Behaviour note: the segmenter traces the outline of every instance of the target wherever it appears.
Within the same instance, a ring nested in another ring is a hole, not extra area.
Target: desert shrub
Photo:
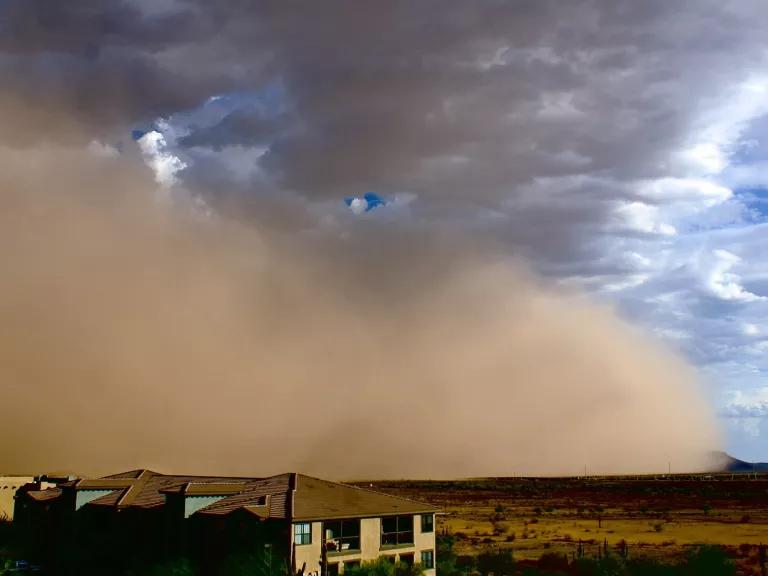
[[[682,573],[686,576],[734,576],[736,572],[735,566],[722,547],[705,545],[689,552],[686,559],[682,567]]]
[[[628,560],[626,564],[627,568],[627,573],[631,576],[675,576],[679,573],[675,567],[663,564],[654,559],[644,558],[640,558]]]
[[[379,557],[378,559],[370,561],[366,561],[357,566],[352,566],[345,568],[345,574],[348,576],[394,576],[395,572],[395,564],[385,557]]]
[[[599,576],[599,566],[596,560],[589,558],[578,558],[571,563],[571,573],[575,576]]]
[[[403,562],[398,562],[394,564],[394,569],[393,576],[423,576],[424,571],[420,563],[415,563],[411,564]],[[387,563],[392,563],[387,560]]]
[[[601,576],[622,576],[627,573],[622,559],[610,553],[606,552],[602,559],[599,560],[598,573]]]
[[[409,564],[402,562],[393,563],[389,558],[382,556],[375,560],[362,562],[359,566],[351,566],[345,569],[345,575],[350,576],[419,576],[423,575],[423,570],[419,563]]]
[[[568,570],[569,564],[567,556],[563,554],[553,552],[549,552],[542,555],[537,562],[538,567],[543,570]]]
[[[152,567],[148,572],[148,576],[193,576],[198,573],[189,559],[185,558],[177,558]]]
[[[511,550],[507,549],[494,549],[479,554],[477,558],[477,569],[484,576],[492,572],[496,576],[511,575],[514,571],[515,562]]]
[[[456,558],[456,565],[462,573],[470,573],[476,569],[477,561],[477,557],[470,555],[461,555]]]
[[[274,553],[271,549],[249,553],[239,553],[233,554],[224,559],[217,571],[217,576],[287,576],[290,571],[287,565],[281,561],[280,557]]]

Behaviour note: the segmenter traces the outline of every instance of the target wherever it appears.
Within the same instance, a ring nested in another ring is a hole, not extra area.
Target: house
[[[15,497],[17,490],[28,485],[36,484],[39,489],[45,489],[56,485],[55,481],[47,481],[46,477],[20,476],[15,475],[11,476],[0,476],[0,521],[13,520],[15,501]]]
[[[12,520],[14,512],[14,500],[16,492],[19,488],[26,484],[34,481],[34,477],[30,476],[0,476],[0,520]]]
[[[89,567],[110,567],[114,573],[128,564],[146,564],[181,556],[191,558],[204,574],[215,574],[221,564],[238,555],[263,555],[276,576],[282,571],[309,576],[338,576],[348,567],[383,556],[395,561],[421,564],[428,576],[434,576],[435,556],[435,514],[439,509],[427,504],[291,472],[265,478],[171,476],[145,470],[138,470],[96,479],[78,479],[47,490],[30,490],[19,496],[16,521],[36,558],[58,574],[87,574]]]

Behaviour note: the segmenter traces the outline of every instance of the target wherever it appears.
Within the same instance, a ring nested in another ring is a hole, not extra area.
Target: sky
[[[768,461],[768,122],[768,13],[762,0],[645,0],[476,0],[373,1],[238,0],[2,0],[0,10],[0,102],[22,102],[26,122],[6,121],[0,136],[3,145],[22,149],[51,143],[79,147],[102,159],[141,157],[163,191],[183,190],[207,209],[286,230],[332,230],[341,235],[351,226],[453,229],[524,262],[551,284],[583,292],[685,358],[695,369],[725,431],[727,451],[743,459]]]

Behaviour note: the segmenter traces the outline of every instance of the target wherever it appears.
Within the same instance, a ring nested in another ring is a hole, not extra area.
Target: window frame
[[[430,549],[431,550],[421,550],[421,565],[422,569],[427,570],[433,569],[435,564],[434,559],[435,561],[434,554],[434,550]],[[425,561],[426,555],[429,555],[429,566]]]
[[[299,522],[293,524],[294,530],[294,545],[308,545],[312,544],[312,522]],[[307,532],[300,530],[304,527],[309,527]],[[305,542],[305,536],[307,539]]]
[[[415,543],[414,524],[415,524],[413,515],[396,515],[392,516],[386,516],[381,518],[380,542],[380,548],[388,548],[402,546],[413,546]],[[389,531],[385,532],[384,520],[395,519],[395,531]],[[401,519],[408,519],[410,525],[408,529],[401,529],[400,523]],[[385,542],[385,537],[390,537],[394,536],[394,542]],[[410,535],[410,539],[407,540],[403,539],[403,535]]]
[[[322,525],[323,539],[323,544],[326,548],[326,552],[330,554],[339,553],[343,553],[360,552],[362,544],[362,520],[359,518],[346,518],[336,520],[324,521]],[[330,539],[326,536],[329,529],[328,524],[338,524],[339,534]],[[338,543],[338,548],[334,550],[329,549],[328,542],[334,542]],[[348,528],[352,526],[356,526],[350,532]],[[348,548],[344,548],[344,543],[349,544]],[[347,525],[348,529],[345,534],[345,525]],[[356,543],[356,547],[351,546]]]

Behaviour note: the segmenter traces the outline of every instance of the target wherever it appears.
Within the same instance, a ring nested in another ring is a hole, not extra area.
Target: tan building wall
[[[26,484],[34,481],[34,477],[16,476],[0,476],[0,519],[12,520],[14,511],[14,496],[17,489]]]
[[[299,571],[306,562],[305,574],[319,573],[322,549],[322,522],[312,522],[311,531],[311,544],[295,545],[295,567]],[[291,532],[292,546],[295,544],[294,535],[294,531],[292,528]]]
[[[435,559],[435,532],[421,533],[421,515],[417,513],[414,517],[414,545],[400,546],[381,546],[381,518],[361,518],[360,535],[361,539],[359,551],[328,552],[327,557],[328,564],[339,563],[339,572],[343,574],[345,562],[358,562],[374,560],[380,556],[394,556],[396,560],[400,560],[400,555],[413,554],[415,562],[421,563],[421,552],[431,550]],[[306,562],[306,573],[310,576],[316,576],[320,574],[320,564],[322,557],[322,522],[312,522],[312,544],[295,545],[296,568],[300,569]],[[425,571],[426,576],[435,576],[435,568]],[[293,544],[293,529],[291,535]]]

